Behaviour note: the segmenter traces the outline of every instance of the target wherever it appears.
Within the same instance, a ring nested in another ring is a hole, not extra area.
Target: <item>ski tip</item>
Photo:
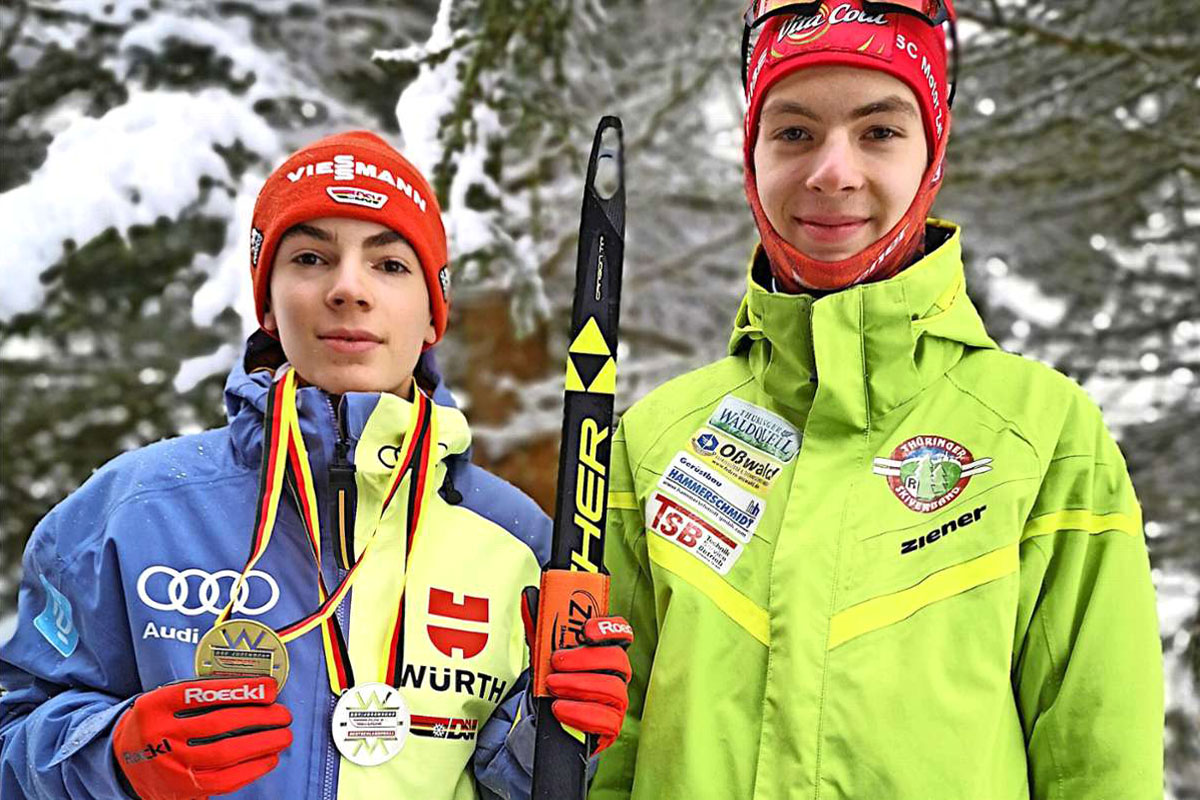
[[[596,132],[588,172],[588,185],[602,201],[611,200],[623,187],[623,131],[619,117],[607,115],[601,119]]]

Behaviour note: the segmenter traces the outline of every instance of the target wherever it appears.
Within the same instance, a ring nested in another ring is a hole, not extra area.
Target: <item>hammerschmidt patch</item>
[[[761,519],[766,503],[687,451],[680,451],[669,464],[658,484],[660,490],[678,499],[694,515],[714,521],[716,529],[732,534],[743,542],[750,540]]]

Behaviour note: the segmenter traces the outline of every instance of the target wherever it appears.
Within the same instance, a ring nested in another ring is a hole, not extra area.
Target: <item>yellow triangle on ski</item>
[[[610,356],[611,352],[594,317],[589,317],[587,322],[569,348],[569,353],[589,354],[593,355]]]
[[[597,394],[615,394],[616,374],[616,363],[614,359],[610,357],[593,380],[588,390],[589,392]]]
[[[587,390],[582,381],[577,371],[571,358],[568,356],[567,361],[567,365],[565,387],[566,391],[586,392]]]

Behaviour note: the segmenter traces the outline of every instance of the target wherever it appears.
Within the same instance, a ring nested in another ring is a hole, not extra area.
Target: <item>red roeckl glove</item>
[[[628,705],[628,685],[632,672],[626,650],[633,642],[633,629],[623,617],[594,617],[586,622],[583,632],[584,645],[560,649],[552,653],[550,661],[551,671],[547,678],[547,688],[556,699],[552,704],[552,712],[560,723],[597,737],[597,744],[591,755],[595,755],[610,746],[617,739]],[[528,586],[523,593],[522,613],[527,641],[531,647],[534,640],[534,622],[537,618],[538,589]]]
[[[165,685],[139,696],[120,717],[113,733],[113,747],[117,763],[136,796],[144,800],[190,800],[234,792],[277,766],[280,752],[292,742],[290,711],[276,701],[277,685],[274,677],[263,677],[194,679]]]

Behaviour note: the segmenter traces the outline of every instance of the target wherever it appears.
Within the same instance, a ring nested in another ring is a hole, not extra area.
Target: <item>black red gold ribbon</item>
[[[429,475],[437,434],[433,402],[416,387],[402,453],[391,473],[377,522],[359,556],[333,591],[328,591],[321,575],[320,517],[307,452],[300,428],[296,400],[296,375],[289,367],[276,377],[269,392],[264,422],[264,447],[252,548],[246,564],[232,590],[230,600],[214,622],[214,627],[226,619],[247,575],[267,549],[273,532],[285,481],[287,476],[317,567],[318,609],[276,632],[285,644],[320,626],[331,690],[338,696],[355,683],[346,643],[334,614],[348,594],[368,556],[385,513],[398,492],[406,476],[411,473],[407,496],[405,573],[401,577],[400,597],[392,619],[388,662],[382,681],[398,687],[403,658],[404,588],[422,512],[434,487]]]

